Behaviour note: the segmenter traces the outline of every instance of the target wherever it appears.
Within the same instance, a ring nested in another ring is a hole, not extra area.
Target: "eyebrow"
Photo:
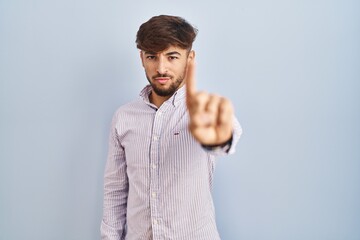
[[[145,54],[150,55],[155,55],[157,53],[150,51],[145,51]]]
[[[181,54],[179,52],[175,51],[167,53],[166,54],[167,56],[172,55],[180,55],[181,57]]]
[[[168,55],[167,56],[173,55],[177,55],[181,56],[181,54],[180,53],[176,51],[171,51],[173,52],[169,52],[164,55]],[[148,55],[155,55],[158,53],[150,51],[146,51],[145,54]]]

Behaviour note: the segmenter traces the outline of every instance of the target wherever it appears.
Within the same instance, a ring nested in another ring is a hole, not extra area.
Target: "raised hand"
[[[201,92],[196,91],[195,68],[195,63],[193,59],[188,62],[188,65],[186,79],[186,102],[190,118],[190,123],[189,128],[192,134],[201,144],[210,146],[221,145],[231,139],[233,128],[233,108],[231,102],[227,99],[221,96],[200,91]]]

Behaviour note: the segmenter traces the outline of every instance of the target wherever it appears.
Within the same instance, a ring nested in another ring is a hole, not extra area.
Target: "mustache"
[[[159,74],[155,75],[152,77],[153,79],[156,78],[166,77],[169,78],[173,78],[173,76],[168,74]]]

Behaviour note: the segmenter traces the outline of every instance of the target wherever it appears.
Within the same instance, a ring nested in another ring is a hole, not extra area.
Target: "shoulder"
[[[124,104],[117,108],[115,112],[115,115],[120,114],[139,109],[144,108],[145,103],[144,102],[141,98],[139,98]]]
[[[123,120],[136,117],[135,118],[139,117],[144,114],[144,113],[149,111],[149,108],[143,100],[144,99],[139,98],[118,107],[117,110],[114,112],[113,117],[113,121],[118,121],[121,119]]]

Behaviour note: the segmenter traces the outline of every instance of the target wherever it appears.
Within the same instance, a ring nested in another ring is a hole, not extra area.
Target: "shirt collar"
[[[166,102],[171,102],[171,104],[175,107],[179,105],[184,99],[185,101],[185,94],[186,88],[184,84],[183,86],[178,89]],[[145,103],[149,105],[153,105],[154,104],[150,103],[149,96],[152,90],[152,89],[151,85],[146,85],[141,91],[139,95],[140,95]]]

